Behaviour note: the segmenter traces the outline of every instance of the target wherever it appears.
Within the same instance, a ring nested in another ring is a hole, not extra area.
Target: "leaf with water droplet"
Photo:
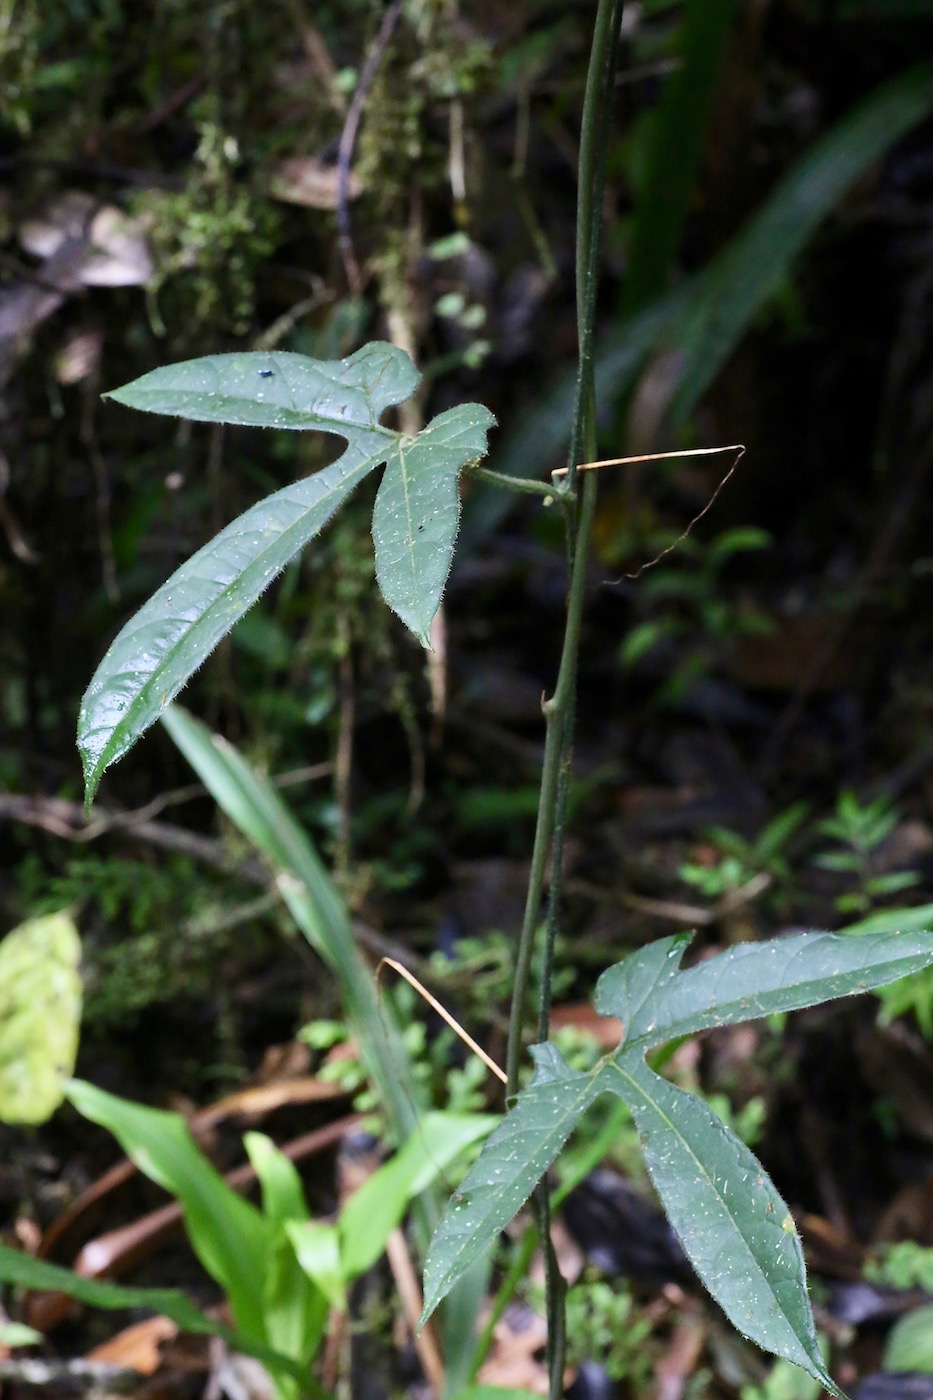
[[[802,1246],[785,1203],[757,1159],[702,1099],[671,1084],[650,1070],[637,1052],[615,1058],[616,1084],[605,1075],[603,1081],[623,1098],[631,1110],[640,1135],[646,1166],[670,1221],[701,1280],[737,1329],[763,1348],[796,1364],[820,1381],[836,1397],[842,1394],[827,1374],[817,1340],[808,1294]]]
[[[856,994],[918,972],[933,961],[933,931],[850,936],[812,932],[734,946],[681,972],[679,964],[691,939],[683,935],[657,940],[605,971],[597,984],[595,1006],[602,1015],[618,1017],[624,1023],[624,1047],[644,1049],[713,1027],[796,1010],[839,997]]]
[[[479,1157],[448,1204],[432,1240],[424,1268],[424,1322],[479,1255],[488,1248],[524,1204],[565,1143],[584,1109],[603,1091],[597,1076],[571,1070],[553,1044],[532,1047],[536,1070],[531,1084],[518,1095],[515,1103],[492,1134]]]
[[[277,352],[211,356],[154,371],[107,396],[129,406],[203,421],[331,432],[346,438],[347,449],[333,465],[266,498],[230,524],[177,571],[123,628],[100,663],[82,701],[78,733],[89,805],[106,768],[123,755],[156,719],[219,642],[288,563],[319,532],[363,477],[384,463],[390,479],[385,495],[391,509],[400,482],[413,514],[411,527],[398,536],[377,510],[379,579],[388,602],[424,641],[449,569],[458,512],[456,477],[465,462],[485,451],[485,433],[492,420],[486,410],[471,404],[444,413],[413,440],[379,423],[381,413],[414,392],[419,376],[407,356],[395,347],[374,342],[342,361],[315,361],[303,356]],[[418,547],[404,545],[415,528]]]
[[[409,398],[420,379],[408,356],[395,347],[375,341],[341,361],[320,361],[289,352],[249,352],[207,356],[159,368],[103,396],[132,408],[196,421],[300,430],[314,429],[345,434],[346,425],[379,431],[389,438],[396,436],[378,424],[384,410]]]
[[[465,463],[485,455],[487,431],[496,422],[489,411],[472,404],[459,406],[438,415],[416,438],[402,438],[387,464],[376,500],[373,517],[377,580],[384,599],[426,647],[429,643],[429,629],[439,605],[450,569],[459,518],[458,476]]]

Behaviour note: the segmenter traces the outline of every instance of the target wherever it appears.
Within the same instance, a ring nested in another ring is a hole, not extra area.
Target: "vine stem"
[[[569,576],[566,621],[558,675],[553,695],[542,703],[546,728],[537,819],[525,909],[516,960],[507,1054],[507,1097],[517,1093],[522,1053],[526,1002],[549,856],[552,867],[538,1022],[539,1038],[547,1038],[549,1023],[553,960],[559,911],[562,860],[570,779],[577,665],[590,540],[597,498],[597,474],[588,472],[577,491],[577,465],[596,456],[596,404],[593,347],[603,193],[617,51],[624,0],[598,0],[583,109],[578,176],[576,279],[578,334],[578,378],[566,483],[571,499],[567,522]],[[544,1252],[550,1400],[561,1400],[566,1345],[565,1286],[550,1236],[551,1194],[545,1177],[534,1194],[535,1217]]]
[[[553,695],[543,702],[546,730],[537,818],[526,902],[516,961],[506,1068],[508,1097],[517,1093],[527,992],[548,861],[555,832],[561,766],[567,762],[571,737],[569,720],[573,704],[589,542],[596,501],[596,473],[586,473],[575,503],[569,529],[569,578],[566,622],[559,671]],[[577,391],[566,484],[576,492],[577,463],[595,457],[595,388],[593,372],[593,333],[599,254],[599,239],[606,152],[618,37],[624,0],[599,0],[584,102],[579,169],[576,275],[579,343]]]

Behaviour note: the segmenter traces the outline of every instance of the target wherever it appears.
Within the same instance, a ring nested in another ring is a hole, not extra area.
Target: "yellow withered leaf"
[[[62,1101],[62,1082],[73,1074],[82,1004],[82,988],[78,968],[81,952],[79,936],[70,915],[60,912],[29,920],[10,932],[0,943],[0,1121],[35,1124],[48,1119]]]

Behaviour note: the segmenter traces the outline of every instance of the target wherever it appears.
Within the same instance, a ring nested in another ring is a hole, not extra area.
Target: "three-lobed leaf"
[[[622,1044],[587,1075],[570,1070],[552,1045],[533,1047],[537,1072],[494,1133],[441,1220],[425,1264],[425,1317],[524,1203],[591,1102],[604,1091],[616,1094],[630,1106],[638,1128],[649,1173],[697,1274],[739,1330],[765,1348],[803,1368],[834,1394],[840,1394],[828,1375],[818,1346],[807,1292],[803,1254],[790,1213],[760,1162],[702,1100],[675,1087],[646,1067],[643,1056],[650,1046],[711,1027],[790,1010],[883,985],[928,965],[933,958],[933,932],[848,936],[812,933],[735,946],[685,971],[679,968],[689,937],[661,938],[604,973],[597,988],[597,1010],[623,1020]]]
[[[336,462],[311,477],[285,487],[246,511],[180,567],[125,625],[99,665],[83,699],[77,732],[89,804],[105,770],[135,743],[229,631],[298,552],[316,536],[363,478],[384,463],[388,469],[374,520],[378,580],[388,603],[425,644],[449,572],[459,513],[457,478],[465,463],[484,454],[492,415],[478,405],[461,405],[442,414],[413,439],[380,424],[380,414],[411,395],[419,378],[407,355],[395,347],[374,342],[342,361],[315,361],[299,355],[263,352],[210,356],[156,370],[107,396],[127,406],[203,421],[334,433],[346,438],[347,448]]]

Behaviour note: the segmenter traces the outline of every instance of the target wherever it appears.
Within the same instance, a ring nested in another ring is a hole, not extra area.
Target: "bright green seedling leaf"
[[[416,438],[403,441],[387,465],[376,499],[372,523],[377,580],[386,602],[426,647],[429,643],[429,627],[437,611],[451,565],[459,517],[458,477],[463,464],[486,454],[486,433],[495,421],[488,411],[475,405],[463,405],[438,415]]]
[[[108,395],[127,406],[204,421],[329,432],[346,438],[347,448],[333,465],[266,498],[231,523],[176,571],[121,630],[98,667],[82,702],[78,732],[89,804],[106,767],[124,755],[288,562],[323,529],[340,505],[367,474],[386,463],[391,481],[380,510],[379,576],[387,601],[423,640],[437,608],[449,568],[458,515],[457,476],[467,461],[484,454],[491,414],[474,404],[447,411],[413,439],[379,424],[380,414],[411,395],[419,378],[408,357],[396,347],[374,342],[342,361],[317,361],[287,353],[249,353],[206,357],[157,370]]]
[[[73,1072],[77,1049],[83,991],[78,970],[81,952],[79,936],[71,918],[63,912],[32,919],[7,934],[0,945],[0,1121],[33,1124],[44,1122],[62,1102],[64,1082]]]
[[[798,1365],[817,1379],[834,1395],[841,1394],[827,1374],[820,1352],[808,1296],[802,1247],[789,1210],[753,1153],[730,1131],[703,1100],[676,1087],[651,1071],[635,1052],[616,1058],[617,1092],[630,1107],[637,1126],[648,1171],[670,1221],[703,1283],[735,1326],[757,1345]]]
[[[515,1388],[487,1385],[471,1385],[455,1393],[455,1400],[537,1400],[534,1392]]]
[[[598,1076],[572,1071],[552,1044],[532,1047],[536,1070],[531,1084],[517,1096],[515,1104],[491,1135],[480,1156],[452,1197],[432,1239],[424,1268],[424,1322],[471,1264],[495,1239],[524,1204],[565,1143],[583,1111],[603,1089]]]
[[[263,1214],[275,1225],[291,1220],[304,1220],[310,1218],[299,1173],[293,1163],[267,1135],[256,1132],[244,1134],[244,1144],[251,1164],[258,1178],[262,1193]]]
[[[65,1268],[27,1255],[0,1243],[0,1281],[32,1290],[61,1292],[84,1304],[109,1310],[145,1309],[168,1318],[187,1332],[221,1337],[233,1349],[255,1357],[273,1373],[294,1377],[302,1394],[306,1393],[315,1400],[332,1400],[328,1393],[292,1360],[256,1339],[228,1328],[193,1305],[180,1291],[164,1288],[138,1288],[82,1277]]]
[[[917,1372],[933,1376],[933,1303],[916,1309],[900,1319],[893,1328],[887,1340],[884,1353],[884,1369],[888,1372]]]
[[[799,1009],[829,1000],[866,991],[922,970],[933,961],[933,932],[891,933],[853,937],[821,933],[806,933],[761,942],[739,944],[682,972],[678,967],[690,940],[687,935],[658,940],[603,973],[597,985],[595,1004],[600,1014],[619,1017],[624,1027],[623,1048],[647,1047],[709,1028]]]
[[[293,1359],[309,1365],[315,1356],[327,1317],[328,1303],[301,1268],[288,1233],[289,1225],[308,1221],[308,1211],[300,1176],[291,1160],[264,1134],[254,1132],[244,1135],[244,1145],[261,1186],[263,1209],[270,1231],[262,1289],[262,1303],[266,1334],[270,1344]],[[292,1400],[289,1392],[281,1400]]]
[[[123,1100],[85,1082],[72,1079],[66,1087],[66,1095],[83,1116],[109,1129],[141,1172],[180,1200],[190,1243],[206,1269],[226,1291],[238,1328],[247,1335],[267,1341],[262,1310],[262,1287],[271,1236],[270,1225],[250,1202],[237,1195],[197,1149],[182,1116]]]
[[[37,1345],[42,1343],[45,1339],[43,1334],[35,1329],[18,1322],[0,1323],[0,1345],[12,1348],[17,1348]]]
[[[290,1222],[286,1230],[301,1269],[328,1301],[329,1305],[343,1313],[347,1311],[346,1280],[340,1255],[340,1235],[337,1226],[316,1221]]]

